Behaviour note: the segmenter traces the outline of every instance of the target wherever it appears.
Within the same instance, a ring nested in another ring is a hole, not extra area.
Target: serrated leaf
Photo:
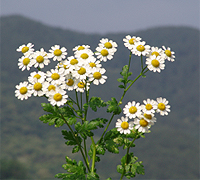
[[[113,112],[115,114],[120,114],[121,113],[121,109],[118,104],[117,100],[113,97],[112,96],[111,101],[108,101],[107,104],[109,105],[107,109],[107,112],[112,113]]]
[[[77,162],[75,160],[71,160],[69,157],[66,157],[66,160],[67,164],[64,164],[63,167],[66,171],[67,169],[67,173],[60,173],[55,176],[57,178],[63,178],[63,180],[73,179],[80,180],[86,180],[85,176],[86,174],[86,168],[84,166],[82,161],[79,161],[77,165]]]
[[[92,110],[96,112],[97,110],[97,106],[98,108],[107,106],[107,104],[99,97],[92,97],[89,102],[89,105]]]
[[[94,172],[91,172],[87,174],[87,180],[99,180],[99,178],[98,174]]]
[[[79,146],[75,146],[72,151],[72,153],[76,153],[80,150]]]
[[[111,139],[112,140],[108,140],[105,142],[105,146],[108,151],[113,153],[118,154],[119,152],[118,145]]]
[[[96,145],[96,153],[99,154],[104,155],[105,153],[105,148],[101,145]]]
[[[71,131],[62,130],[62,133],[64,137],[67,141],[66,140],[65,144],[70,145],[78,145],[78,141],[80,145],[82,141],[82,140],[76,133],[75,136],[76,136],[75,138]]]

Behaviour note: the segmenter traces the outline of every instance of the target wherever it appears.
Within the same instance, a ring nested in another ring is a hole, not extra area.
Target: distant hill
[[[66,147],[60,131],[65,128],[64,126],[57,129],[49,126],[39,121],[39,118],[43,113],[40,103],[45,99],[36,98],[32,97],[26,101],[20,101],[16,99],[14,94],[15,86],[20,82],[26,80],[30,72],[21,72],[18,68],[17,63],[21,54],[15,51],[19,45],[30,42],[35,44],[34,48],[37,49],[44,47],[47,51],[52,45],[59,44],[68,48],[68,54],[72,56],[72,48],[77,45],[88,44],[94,50],[102,37],[106,37],[118,43],[118,50],[113,60],[102,65],[107,69],[108,80],[104,86],[92,87],[92,94],[101,96],[103,100],[108,100],[112,97],[120,98],[122,93],[118,87],[119,83],[115,80],[120,77],[119,73],[123,65],[128,64],[129,51],[124,46],[122,40],[128,33],[108,34],[103,35],[95,34],[88,34],[47,26],[41,23],[19,16],[6,16],[0,18],[1,44],[1,154],[2,162],[9,161],[20,163],[27,172],[27,177],[36,179],[53,178],[55,174],[64,171],[61,167],[65,162],[63,158],[67,155],[71,157],[80,157],[76,154],[71,154],[71,149]],[[199,44],[200,30],[188,27],[160,27],[134,32],[128,34],[139,36],[150,45],[160,47],[163,45],[171,47],[176,54],[176,59],[174,63],[166,62],[166,69],[160,73],[147,72],[147,77],[137,81],[131,91],[126,94],[123,104],[133,100],[141,102],[143,99],[161,97],[166,97],[169,101],[172,108],[169,116],[162,118],[158,117],[158,121],[155,126],[151,128],[151,133],[146,135],[146,139],[139,139],[136,143],[135,154],[139,159],[143,161],[146,171],[144,176],[139,176],[135,179],[199,179],[199,162],[197,157],[199,156]],[[113,165],[117,165],[122,154],[116,155],[107,153],[107,157],[102,158],[102,162],[98,164],[99,173],[104,180],[105,174],[109,172],[113,172],[112,176],[117,179],[119,176]],[[133,75],[137,76],[139,64],[139,57],[133,57],[132,67]],[[103,112],[98,111],[100,117]],[[47,69],[54,66],[49,65]]]

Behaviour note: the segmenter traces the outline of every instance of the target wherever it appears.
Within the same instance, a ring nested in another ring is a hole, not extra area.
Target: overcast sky
[[[48,25],[89,33],[100,33],[102,34],[110,32],[127,32],[154,27],[170,25],[175,25],[179,26],[182,25],[194,27],[200,29],[200,0],[0,0],[0,5],[1,9],[0,14],[1,16],[18,14],[44,23]]]

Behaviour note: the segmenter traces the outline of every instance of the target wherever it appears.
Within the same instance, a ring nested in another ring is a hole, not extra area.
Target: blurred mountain
[[[116,79],[120,77],[119,73],[123,65],[128,64],[129,52],[124,46],[122,40],[127,34],[123,33],[99,35],[100,34],[86,34],[44,25],[44,24],[19,16],[6,16],[0,18],[1,44],[1,153],[2,165],[11,162],[20,163],[26,173],[26,177],[39,179],[53,179],[55,173],[64,172],[61,166],[65,163],[65,155],[79,160],[79,154],[71,154],[71,148],[65,146],[63,138],[60,131],[66,127],[55,128],[42,123],[38,118],[44,113],[41,107],[40,102],[46,102],[46,99],[33,97],[25,101],[16,100],[14,92],[16,86],[20,82],[26,80],[31,71],[20,71],[17,66],[18,60],[22,55],[15,50],[21,45],[32,42],[36,51],[42,47],[47,51],[56,44],[66,47],[68,51],[68,55],[72,55],[72,48],[78,45],[89,44],[94,52],[102,36],[111,39],[118,43],[118,50],[115,55],[113,60],[103,64],[103,67],[107,70],[106,74],[108,77],[106,84],[98,86],[93,86],[91,90],[92,95],[99,96],[106,101],[113,97],[120,98],[123,92],[118,87],[119,84]],[[196,179],[200,178],[199,173],[199,70],[199,40],[200,30],[188,27],[160,27],[134,32],[129,32],[130,35],[140,36],[148,45],[160,47],[164,46],[169,47],[175,52],[176,59],[173,63],[167,61],[165,70],[160,73],[147,72],[147,78],[142,78],[137,81],[132,89],[127,93],[122,105],[134,100],[140,102],[148,98],[155,99],[160,96],[168,99],[171,106],[171,112],[168,116],[164,117],[159,116],[155,125],[151,129],[151,133],[147,134],[145,139],[139,139],[136,143],[136,147],[132,150],[137,157],[142,161],[145,167],[145,175],[137,176],[136,179]],[[107,153],[97,165],[99,173],[104,180],[108,174],[114,178],[119,179],[119,175],[116,170],[116,165],[120,164],[120,159],[124,154],[124,150],[118,155]],[[131,68],[134,77],[138,76],[140,65],[140,58],[133,56]],[[109,115],[104,115],[104,110],[99,110],[96,116],[104,116],[109,119]],[[45,68],[45,70],[52,68],[56,65],[55,62]],[[92,111],[90,117],[95,116]],[[7,171],[13,167],[8,166]],[[110,128],[114,127],[114,121]],[[0,168],[6,172],[6,168]],[[8,178],[18,178],[13,176]],[[97,134],[101,133],[97,130]]]

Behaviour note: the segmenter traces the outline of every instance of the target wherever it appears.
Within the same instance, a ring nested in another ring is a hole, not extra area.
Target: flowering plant
[[[102,61],[106,62],[112,59],[117,50],[117,43],[106,38],[101,39],[95,52],[91,50],[89,45],[79,45],[73,48],[74,55],[67,57],[67,49],[58,45],[53,45],[48,53],[42,48],[38,51],[34,51],[32,43],[24,44],[16,50],[24,54],[19,60],[18,65],[21,70],[30,70],[31,66],[38,69],[30,74],[28,80],[16,85],[15,95],[18,99],[23,100],[33,96],[45,97],[50,103],[42,103],[43,111],[48,112],[39,118],[42,122],[57,127],[67,125],[67,130],[62,130],[66,145],[73,146],[72,153],[81,153],[83,160],[78,162],[66,156],[66,163],[62,166],[67,172],[58,174],[54,177],[65,179],[79,179],[83,180],[100,179],[94,164],[100,161],[99,155],[104,155],[106,151],[113,153],[119,153],[119,146],[127,150],[126,154],[121,158],[121,164],[117,166],[117,172],[121,174],[121,180],[124,176],[129,179],[134,177],[138,174],[144,174],[144,169],[142,163],[137,157],[130,153],[130,149],[135,146],[135,140],[150,132],[150,127],[156,123],[156,112],[162,116],[167,115],[170,111],[170,106],[165,98],[159,97],[155,100],[147,98],[143,101],[143,105],[136,101],[128,102],[123,108],[123,116],[116,120],[116,126],[109,130],[108,128],[117,115],[122,113],[121,105],[125,94],[140,77],[145,77],[148,71],[159,72],[165,68],[165,60],[173,62],[175,57],[174,52],[164,46],[162,48],[146,46],[144,41],[139,37],[127,35],[123,40],[125,45],[130,51],[128,65],[125,65],[120,73],[121,77],[116,80],[122,84],[118,86],[123,91],[119,102],[113,96],[110,101],[105,102],[99,97],[90,97],[90,92],[93,84],[96,85],[105,84],[107,77],[104,75],[106,71],[102,66]],[[131,78],[132,74],[130,67],[132,55],[141,56],[141,73],[134,79]],[[107,107],[107,113],[111,113],[110,119],[96,117],[93,119],[88,119],[88,113],[89,109],[95,112],[102,107]],[[50,63],[50,59],[59,63],[54,68],[44,73],[40,70]],[[103,128],[102,133],[98,141],[94,141],[94,129]],[[88,147],[88,140],[90,137],[91,143]],[[110,176],[107,180],[111,180]],[[71,90],[72,95],[69,95]]]

